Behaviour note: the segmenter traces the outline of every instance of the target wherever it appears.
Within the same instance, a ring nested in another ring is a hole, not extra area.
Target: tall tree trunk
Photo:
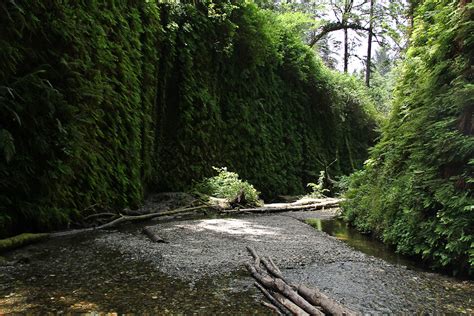
[[[351,13],[354,2],[354,0],[345,0],[344,3],[344,7],[342,17],[342,22],[344,26],[344,73],[348,73],[349,53],[349,47],[348,32],[349,28],[348,25],[350,13]]]
[[[366,66],[366,87],[370,87],[371,66],[372,50],[372,44],[373,26],[374,10],[375,0],[371,0],[370,3],[370,20],[369,24],[368,45],[367,55]]]
[[[349,46],[348,39],[348,29],[346,28],[344,28],[344,73],[348,73],[348,67],[349,55],[349,51],[348,44]]]

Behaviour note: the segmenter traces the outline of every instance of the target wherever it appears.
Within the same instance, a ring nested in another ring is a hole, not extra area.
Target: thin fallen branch
[[[107,212],[103,212],[105,213],[98,213],[87,216],[83,219],[85,221],[96,218],[101,217],[113,217],[118,215],[115,213]]]
[[[49,234],[49,237],[53,238],[58,237],[69,236],[86,232],[97,230],[105,229],[114,227],[121,223],[129,221],[141,221],[158,217],[167,216],[182,213],[188,213],[191,211],[195,211],[210,208],[210,205],[202,205],[198,206],[185,208],[179,208],[174,210],[163,212],[159,212],[140,215],[135,216],[131,215],[122,215],[118,218],[107,223],[96,227],[72,230],[54,233]]]
[[[247,246],[246,248],[247,250],[254,260],[254,265],[257,267],[259,267],[260,263],[260,258],[256,252],[254,248]]]
[[[276,314],[281,316],[284,315],[276,306],[270,303],[264,301],[260,302],[265,306],[273,310]]]
[[[288,283],[285,279],[281,272],[278,268],[275,269],[276,266],[272,265],[267,258],[263,257],[261,260],[261,261],[265,267],[268,272],[275,277],[278,278],[282,279],[284,282]]]
[[[276,298],[259,283],[258,282],[254,282],[254,284],[270,302],[273,306],[274,306],[279,310],[280,314],[289,316],[293,314]]]
[[[137,210],[131,210],[128,208],[126,208],[122,210],[121,214],[128,215],[134,215],[136,216],[146,214],[146,213],[141,212]]]
[[[172,215],[185,212],[193,211],[210,207],[207,205],[202,205],[200,206],[184,208],[181,208],[169,211],[163,212],[152,213],[140,215],[134,216],[136,215],[123,215],[119,218],[115,220],[105,224],[97,227],[96,229],[103,229],[110,228],[116,226],[120,223],[127,221],[138,221],[145,220],[157,217],[166,216]]]
[[[267,257],[270,263],[274,269],[275,270],[280,274],[282,274],[281,270],[279,269],[270,257]]]

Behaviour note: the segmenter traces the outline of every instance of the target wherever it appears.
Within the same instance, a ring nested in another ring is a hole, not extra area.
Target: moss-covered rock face
[[[395,106],[380,142],[375,147],[363,170],[353,175],[344,215],[360,229],[374,232],[403,253],[422,256],[437,267],[450,267],[456,272],[464,271],[474,273],[474,211],[473,206],[474,142],[472,122],[474,88],[473,81],[474,22],[473,15],[474,8],[472,3],[463,6],[455,1],[435,1],[427,0],[418,8],[411,43],[396,94]]]
[[[19,0],[0,3],[0,112],[0,236],[20,230],[45,230],[64,225],[81,210],[93,205],[108,207],[132,206],[140,203],[146,190],[182,190],[195,181],[212,174],[211,166],[227,166],[252,183],[266,195],[302,192],[305,183],[316,180],[320,170],[337,159],[331,166],[331,176],[350,171],[365,159],[367,149],[374,137],[375,120],[371,102],[355,80],[335,74],[324,68],[309,48],[271,13],[261,10],[250,4],[213,3],[190,5],[158,5],[148,1],[129,1],[111,5],[99,1],[79,2],[52,2]]]

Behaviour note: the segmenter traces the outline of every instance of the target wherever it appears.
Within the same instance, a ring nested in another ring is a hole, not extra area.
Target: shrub
[[[244,195],[246,203],[253,205],[260,205],[259,196],[259,192],[254,187],[254,186],[246,181],[239,179],[239,175],[237,173],[228,171],[226,167],[219,168],[213,167],[213,168],[218,174],[213,177],[207,178],[194,186],[194,191],[214,197],[219,198],[224,198],[230,201],[234,200],[242,191]]]

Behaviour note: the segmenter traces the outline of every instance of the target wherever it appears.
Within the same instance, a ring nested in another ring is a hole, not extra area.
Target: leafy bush
[[[219,168],[213,167],[213,168],[218,174],[213,177],[205,179],[201,182],[195,185],[194,190],[199,193],[205,194],[217,198],[224,198],[230,201],[234,200],[237,196],[243,192],[246,202],[251,205],[260,205],[259,196],[259,192],[254,187],[254,186],[246,181],[239,179],[239,175],[237,173],[228,171],[226,167]]]

